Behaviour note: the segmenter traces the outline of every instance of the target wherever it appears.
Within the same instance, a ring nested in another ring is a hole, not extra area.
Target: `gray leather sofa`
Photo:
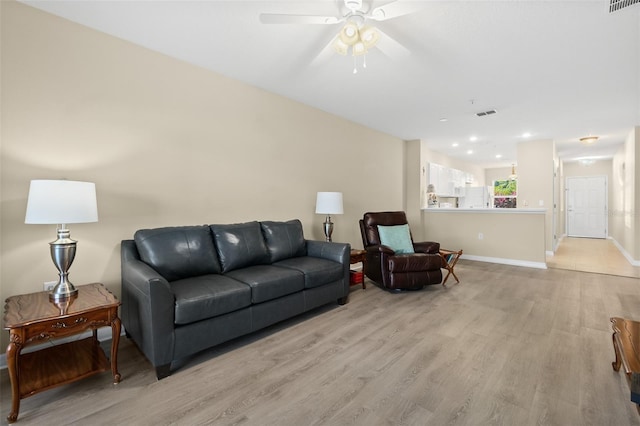
[[[349,290],[349,244],[305,240],[300,221],[292,220],[285,222],[258,221],[236,224],[171,227],[138,230],[132,240],[123,240],[121,246],[122,290],[121,318],[127,334],[155,367],[158,380],[170,375],[172,362],[221,343],[252,332],[331,302],[347,303]]]

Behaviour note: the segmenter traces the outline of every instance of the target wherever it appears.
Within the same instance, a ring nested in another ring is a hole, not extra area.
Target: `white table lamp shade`
[[[317,192],[316,209],[316,214],[343,214],[343,197],[341,192]]]
[[[62,180],[32,180],[30,184],[25,220],[25,224],[64,224],[98,222],[98,217],[95,184],[90,182],[86,182]]]

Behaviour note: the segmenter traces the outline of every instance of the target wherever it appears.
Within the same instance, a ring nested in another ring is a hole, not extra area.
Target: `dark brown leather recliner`
[[[393,212],[366,212],[360,222],[360,226],[364,248],[366,252],[366,261],[363,266],[365,275],[388,290],[403,289],[422,289],[425,285],[438,284],[442,281],[442,259],[439,253],[440,244],[436,242],[415,242],[411,239],[415,253],[409,254],[399,254],[387,246],[381,244],[378,226],[408,225],[405,212],[401,211]]]

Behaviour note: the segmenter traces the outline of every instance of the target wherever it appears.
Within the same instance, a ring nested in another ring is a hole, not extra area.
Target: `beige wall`
[[[526,213],[517,209],[424,209],[422,215],[425,228],[428,236],[428,240],[440,242],[442,248],[464,251],[463,258],[500,263],[514,264],[524,266],[545,267],[545,212],[536,212]]]
[[[553,206],[554,176],[555,166],[554,161],[555,155],[555,143],[551,140],[539,140],[537,141],[520,142],[517,147],[517,153],[518,197],[517,204],[518,208],[543,208],[547,209],[545,220],[545,250],[553,253],[554,246],[553,229],[554,223]]]
[[[511,174],[512,167],[504,167],[502,168],[491,168],[485,169],[484,174],[484,179],[487,186],[491,186],[494,181],[499,180],[504,180],[508,179]],[[516,170],[517,173],[517,167]]]
[[[613,158],[612,167],[612,181],[609,188],[613,191],[609,214],[609,235],[618,242],[629,256],[636,261],[640,261],[640,218],[637,213],[640,206],[640,185],[638,185],[638,176],[637,165],[640,159],[640,127],[636,127],[629,134],[624,145]]]
[[[79,241],[77,255],[69,276],[75,284],[100,281],[120,295],[119,242],[143,227],[301,218],[307,238],[322,239],[322,216],[314,214],[316,191],[343,191],[345,215],[334,216],[334,241],[347,242],[361,248],[358,220],[366,210],[403,209],[404,142],[328,114],[86,28],[18,3],[1,1],[2,104],[1,117],[1,196],[0,297],[42,290],[43,282],[57,278],[46,244],[55,238],[55,226],[23,224],[29,181],[35,178],[85,180],[97,183],[99,223],[71,225],[71,236]],[[0,344],[6,348],[6,331]]]
[[[423,203],[423,198],[426,191],[426,166],[422,164],[421,155],[421,140],[412,140],[405,143],[405,204],[404,209],[407,215],[407,219],[412,229],[412,237],[417,241],[423,239],[423,231],[421,225],[421,210]]]

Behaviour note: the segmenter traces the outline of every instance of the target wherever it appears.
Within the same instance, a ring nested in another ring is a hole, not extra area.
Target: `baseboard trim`
[[[30,346],[24,349],[21,353],[26,353],[41,349],[47,346],[51,346],[54,344],[61,344],[90,337],[92,333],[89,329],[88,331],[79,334],[55,340],[55,343],[47,342]],[[103,327],[97,330],[97,337],[100,342],[111,340],[112,336],[111,328]],[[6,357],[6,353],[2,353],[0,356],[0,370],[7,368]],[[125,335],[124,326],[121,329],[121,336]]]
[[[502,264],[514,266],[519,266],[540,269],[547,269],[546,262],[535,262],[523,260],[500,258],[479,256],[463,254],[461,258],[463,259],[483,262],[492,263]]]
[[[618,243],[616,239],[612,237],[607,237],[613,242],[616,247],[623,255],[628,261],[631,265],[636,266],[640,266],[640,261],[638,260],[633,259],[633,257],[625,250],[623,246]]]

